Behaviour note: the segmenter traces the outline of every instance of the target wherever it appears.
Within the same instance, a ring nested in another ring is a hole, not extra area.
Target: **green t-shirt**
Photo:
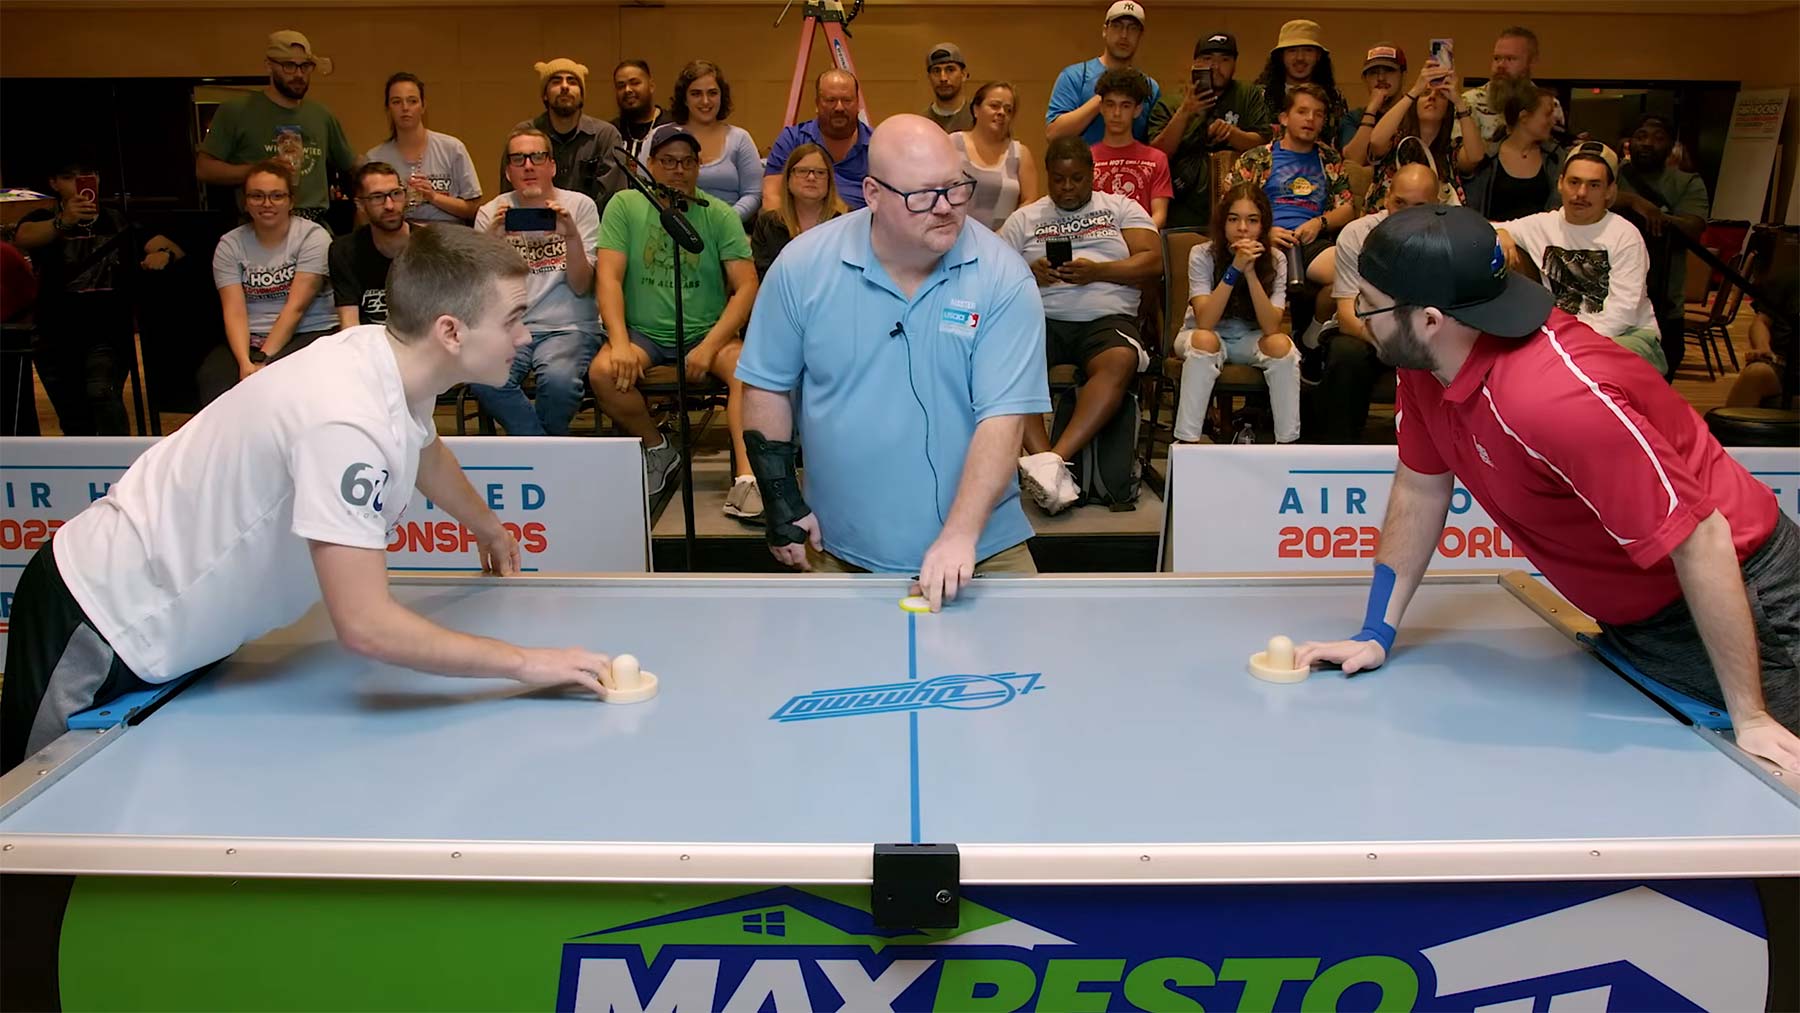
[[[602,217],[598,248],[624,253],[627,261],[623,289],[627,327],[663,345],[674,346],[675,324],[672,253],[676,248],[650,202],[636,190],[616,194],[608,203]],[[686,214],[705,246],[701,254],[682,253],[683,310],[685,318],[685,341],[690,347],[701,340],[721,315],[728,300],[724,261],[751,260],[750,246],[742,222],[731,205],[701,190],[707,205],[689,204]]]
[[[328,168],[347,171],[356,165],[356,157],[338,120],[326,107],[310,100],[290,110],[275,103],[261,91],[219,106],[200,150],[230,164],[247,164],[266,159],[281,159],[293,166],[298,182],[293,208],[322,209],[329,205]]]
[[[1710,215],[1710,198],[1704,182],[1699,175],[1674,168],[1665,168],[1659,173],[1642,172],[1644,181],[1660,193],[1661,198],[1669,202],[1663,209],[1670,214],[1695,215],[1706,220]],[[1683,306],[1687,271],[1687,253],[1681,249],[1670,265],[1667,297],[1669,305],[1678,307]],[[1636,194],[1629,180],[1630,176],[1622,170],[1618,182],[1620,192]]]
[[[1240,129],[1260,134],[1266,139],[1271,135],[1271,116],[1262,90],[1233,79],[1209,115],[1191,119],[1170,161],[1170,171],[1175,193],[1169,208],[1168,227],[1208,225],[1211,213],[1209,156],[1227,146],[1209,143],[1206,136],[1206,127],[1212,118],[1222,119]],[[1151,112],[1148,123],[1148,135],[1153,138],[1171,122],[1185,95],[1165,93]]]

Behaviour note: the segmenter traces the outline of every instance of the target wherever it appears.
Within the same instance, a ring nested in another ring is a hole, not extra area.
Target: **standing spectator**
[[[1484,86],[1469,89],[1463,93],[1464,103],[1471,108],[1483,139],[1491,145],[1497,143],[1508,124],[1505,119],[1505,97],[1515,83],[1533,79],[1539,52],[1538,38],[1530,28],[1515,26],[1503,30],[1495,43],[1491,59],[1490,78]],[[1564,111],[1558,99],[1551,92],[1551,137],[1562,130],[1565,122]]]
[[[1454,122],[1468,119],[1472,114],[1466,106],[1457,106],[1459,90],[1452,70],[1429,60],[1412,86],[1401,98],[1392,102],[1369,138],[1368,149],[1375,168],[1365,200],[1365,207],[1382,207],[1387,188],[1400,165],[1423,162],[1437,174],[1442,192],[1437,203],[1459,205],[1464,203],[1460,176],[1477,170],[1486,155],[1484,142],[1475,130],[1464,134],[1454,131]]]
[[[764,277],[783,248],[803,232],[847,212],[848,208],[838,193],[829,155],[821,146],[804,143],[790,153],[781,177],[783,199],[777,208],[762,210],[751,231],[752,257],[759,280]]]
[[[1184,360],[1173,438],[1181,442],[1199,442],[1216,378],[1226,362],[1254,365],[1266,374],[1277,443],[1292,443],[1299,437],[1299,355],[1294,342],[1279,329],[1286,298],[1285,254],[1272,243],[1271,206],[1261,186],[1239,182],[1226,192],[1214,214],[1210,240],[1193,248],[1188,269],[1190,299],[1187,315],[1172,350]]]
[[[1642,357],[1660,372],[1667,372],[1658,326],[1648,291],[1648,257],[1643,239],[1630,223],[1608,210],[1616,196],[1617,157],[1608,146],[1590,140],[1577,145],[1564,161],[1559,181],[1562,208],[1497,224],[1498,237],[1515,267],[1524,267],[1520,255],[1528,256],[1559,309],[1572,314],[1589,327]]]
[[[1404,50],[1389,42],[1379,42],[1367,50],[1361,76],[1368,96],[1363,107],[1351,109],[1340,127],[1338,145],[1348,165],[1366,165],[1370,163],[1367,143],[1384,112],[1401,92],[1408,64]]]
[[[766,533],[775,557],[790,568],[914,573],[933,610],[958,594],[977,571],[1035,572],[1026,543],[1033,532],[1018,501],[1016,470],[1026,417],[1049,412],[1043,311],[1032,275],[1015,250],[962,213],[974,189],[945,133],[927,118],[903,114],[886,119],[871,141],[866,211],[854,213],[797,240],[772,267],[751,321],[739,373],[745,385],[746,443],[766,507]],[[803,434],[807,458],[804,497],[796,468],[796,432]]]
[[[330,280],[340,328],[385,323],[388,315],[386,294],[388,273],[393,259],[405,248],[411,236],[411,226],[406,216],[408,192],[396,167],[381,161],[367,161],[356,171],[356,197],[366,223],[331,243],[328,259]]]
[[[630,186],[614,155],[624,142],[616,126],[584,113],[586,67],[566,58],[559,58],[533,65],[540,78],[540,94],[545,113],[516,125],[515,129],[535,128],[549,138],[555,162],[554,188],[584,194],[601,210],[611,197]],[[500,165],[501,193],[512,190],[510,159],[504,154]]]
[[[1100,115],[1101,100],[1095,89],[1097,82],[1107,71],[1131,69],[1145,32],[1145,10],[1136,0],[1118,0],[1109,7],[1103,23],[1103,52],[1099,57],[1063,68],[1056,80],[1046,115],[1046,141],[1079,135],[1091,145],[1099,143],[1106,131]],[[1149,101],[1143,104],[1131,134],[1140,141],[1148,138],[1150,110],[1162,96],[1158,83],[1147,75],[1150,91]]]
[[[403,182],[407,190],[405,213],[407,220],[423,223],[442,222],[470,225],[481,203],[482,193],[475,167],[465,145],[458,138],[426,128],[425,86],[421,79],[407,71],[391,75],[385,86],[385,104],[391,130],[387,141],[367,151],[365,161],[382,162],[405,172]]]
[[[745,129],[725,122],[733,110],[731,87],[718,66],[707,61],[693,61],[683,67],[676,80],[672,109],[673,122],[680,125],[701,144],[700,163],[697,180],[699,189],[731,206],[744,223],[754,220],[762,203],[762,162],[754,139]]]
[[[312,221],[323,221],[329,208],[330,186],[329,172],[348,172],[358,162],[339,121],[325,106],[306,98],[314,70],[330,75],[333,62],[328,58],[315,56],[305,35],[286,29],[271,33],[264,53],[270,82],[260,91],[220,105],[196,157],[196,177],[204,184],[242,187],[253,165],[269,158],[287,163],[296,179],[291,212]]]
[[[227,343],[212,351],[198,368],[197,386],[203,407],[267,364],[298,351],[337,328],[337,319],[330,294],[325,291],[331,235],[320,225],[290,212],[296,185],[290,164],[273,158],[253,165],[244,182],[244,202],[252,220],[221,237],[213,255],[213,275],[220,297]]]
[[[1756,301],[1754,317],[1748,333],[1749,346],[1740,374],[1727,395],[1726,405],[1734,407],[1770,407],[1791,409],[1800,387],[1800,350],[1797,346],[1797,332],[1800,328],[1800,277],[1790,262],[1779,266],[1772,263],[1762,273],[1761,286],[1767,299]]]
[[[1271,116],[1262,91],[1235,79],[1239,44],[1231,32],[1216,32],[1197,41],[1189,81],[1178,104],[1165,94],[1154,108],[1149,119],[1150,143],[1168,156],[1174,197],[1170,205],[1167,223],[1171,228],[1208,225],[1212,211],[1211,155],[1220,150],[1245,151],[1266,143],[1272,133]]]
[[[971,129],[951,134],[952,143],[962,156],[965,173],[976,181],[976,190],[967,213],[969,217],[997,231],[1014,210],[1037,199],[1039,191],[1037,171],[1029,148],[1012,137],[1017,95],[1011,83],[1000,81],[984,83],[974,93],[975,122]]]
[[[643,162],[648,152],[646,144],[649,134],[654,128],[670,121],[667,113],[655,100],[655,84],[648,63],[640,59],[628,59],[618,64],[613,73],[615,98],[619,114],[612,122],[624,139],[625,145],[639,162]]]
[[[131,290],[137,268],[163,269],[183,252],[161,234],[142,242],[118,212],[98,206],[98,177],[91,163],[77,158],[54,170],[48,182],[58,201],[56,209],[34,211],[20,220],[15,237],[18,249],[29,253],[35,267],[38,286],[31,360],[49,396],[64,436],[122,436],[131,434],[121,391],[135,353]],[[78,185],[78,181],[92,181],[93,190]]]
[[[1684,311],[1688,253],[1686,246],[1674,240],[1671,229],[1697,241],[1704,231],[1710,211],[1710,197],[1701,176],[1669,165],[1676,131],[1669,120],[1653,112],[1642,116],[1631,138],[1630,155],[1620,166],[1618,196],[1614,208],[1630,213],[1643,234],[1652,259],[1652,280],[1666,279],[1665,283],[1652,289],[1651,296],[1656,309],[1668,369],[1666,375],[1672,377],[1685,353]]]
[[[511,436],[565,435],[584,395],[587,371],[599,345],[599,322],[594,297],[594,252],[598,241],[599,213],[587,195],[553,186],[551,140],[532,126],[514,129],[506,145],[507,175],[512,188],[481,207],[473,227],[505,236],[527,264],[527,310],[523,321],[532,341],[517,350],[509,379],[503,386],[471,385],[481,405]],[[555,213],[554,230],[514,231],[507,221],[509,209],[546,207]],[[535,405],[525,397],[520,385],[528,372],[535,378]]]
[[[830,155],[839,195],[852,210],[864,207],[863,181],[868,171],[868,147],[872,129],[858,118],[859,83],[853,74],[841,69],[831,69],[820,74],[815,84],[816,115],[814,119],[785,127],[774,143],[765,166],[763,184],[763,207],[777,210],[783,197],[781,175],[791,151],[803,144],[816,144]]]
[[[927,56],[927,76],[935,97],[923,114],[949,133],[969,130],[974,126],[976,117],[971,104],[963,100],[962,93],[967,77],[966,61],[960,48],[952,42],[942,42],[932,47]]]
[[[1137,70],[1114,70],[1102,75],[1096,86],[1102,101],[1101,109],[1105,130],[1102,140],[1091,147],[1095,172],[1094,187],[1102,192],[1124,196],[1137,202],[1149,215],[1157,229],[1163,228],[1173,192],[1166,155],[1160,150],[1135,139],[1131,129],[1149,98],[1148,79]]]
[[[1067,465],[1119,412],[1132,382],[1149,364],[1137,323],[1141,284],[1159,276],[1162,268],[1158,234],[1149,216],[1135,200],[1096,189],[1092,151],[1080,139],[1071,137],[1052,142],[1047,148],[1046,170],[1050,194],[1015,211],[998,234],[1028,262],[1038,285],[1046,319],[1046,362],[1051,366],[1070,364],[1079,368],[1082,379],[1068,424],[1053,445],[1040,416],[1026,419],[1019,468],[1021,485],[1047,514],[1056,514],[1074,504],[1082,494]],[[1057,267],[1046,258],[1049,239],[1068,239],[1073,258]]]
[[[727,421],[738,471],[723,508],[726,515],[749,521],[761,518],[762,505],[743,442],[742,388],[734,373],[742,347],[740,334],[756,298],[757,279],[742,222],[727,206],[695,190],[700,142],[677,124],[655,129],[649,137],[650,169],[656,182],[689,198],[682,212],[705,245],[699,254],[678,251],[651,202],[640,193],[622,194],[608,209],[600,228],[597,294],[607,341],[587,372],[601,410],[629,434],[642,440],[648,493],[656,498],[680,464],[678,448],[660,433],[636,384],[655,366],[684,366],[690,384],[711,375],[728,384]],[[685,361],[676,358],[675,256],[682,256],[682,318]]]
[[[1350,118],[1347,105],[1338,89],[1329,50],[1324,44],[1321,27],[1312,20],[1296,19],[1284,23],[1263,71],[1255,83],[1263,89],[1267,106],[1271,111],[1285,108],[1286,96],[1300,85],[1309,83],[1321,89],[1325,96],[1325,124],[1319,136],[1320,141],[1334,147],[1347,120],[1354,135],[1356,119]]]
[[[1564,152],[1552,141],[1554,96],[1526,79],[1507,83],[1502,99],[1504,129],[1497,144],[1489,145],[1494,154],[1464,183],[1465,202],[1491,221],[1508,221],[1560,206],[1557,181]]]
[[[39,436],[41,431],[35,405],[31,358],[23,354],[0,354],[0,436]],[[0,323],[11,324],[24,322],[31,314],[37,295],[37,281],[27,257],[9,240],[8,232],[0,231]],[[4,352],[23,351],[7,347]]]

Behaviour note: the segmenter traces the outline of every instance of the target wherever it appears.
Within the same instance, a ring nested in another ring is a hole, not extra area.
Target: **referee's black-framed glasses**
[[[920,189],[909,191],[903,191],[876,176],[867,176],[883,188],[901,197],[906,208],[911,213],[918,214],[930,212],[935,208],[940,197],[951,207],[961,207],[971,199],[977,184],[975,180],[967,177],[946,187]]]

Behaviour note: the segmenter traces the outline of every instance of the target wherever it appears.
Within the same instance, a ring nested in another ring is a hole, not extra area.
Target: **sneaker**
[[[1080,491],[1068,469],[1066,462],[1052,451],[1020,457],[1019,467],[1021,486],[1047,514],[1056,515],[1074,504],[1080,498]]]
[[[680,456],[672,441],[665,437],[660,445],[643,450],[648,495],[652,500],[661,495],[667,486],[670,479],[680,467]]]
[[[761,523],[763,512],[763,503],[759,488],[754,478],[747,476],[738,476],[735,480],[726,498],[723,508],[725,515],[746,522]]]

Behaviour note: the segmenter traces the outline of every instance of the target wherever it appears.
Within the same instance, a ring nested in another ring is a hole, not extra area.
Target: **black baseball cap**
[[[1463,206],[1423,205],[1392,213],[1367,236],[1358,263],[1359,272],[1370,284],[1402,305],[1437,308],[1467,325],[1500,337],[1524,337],[1537,331],[1548,317],[1554,303],[1548,289],[1510,271],[1494,228],[1478,212]]]
[[[1236,57],[1239,53],[1237,41],[1233,33],[1220,31],[1212,34],[1202,39],[1194,52],[1196,57],[1212,54],[1224,54]]]

